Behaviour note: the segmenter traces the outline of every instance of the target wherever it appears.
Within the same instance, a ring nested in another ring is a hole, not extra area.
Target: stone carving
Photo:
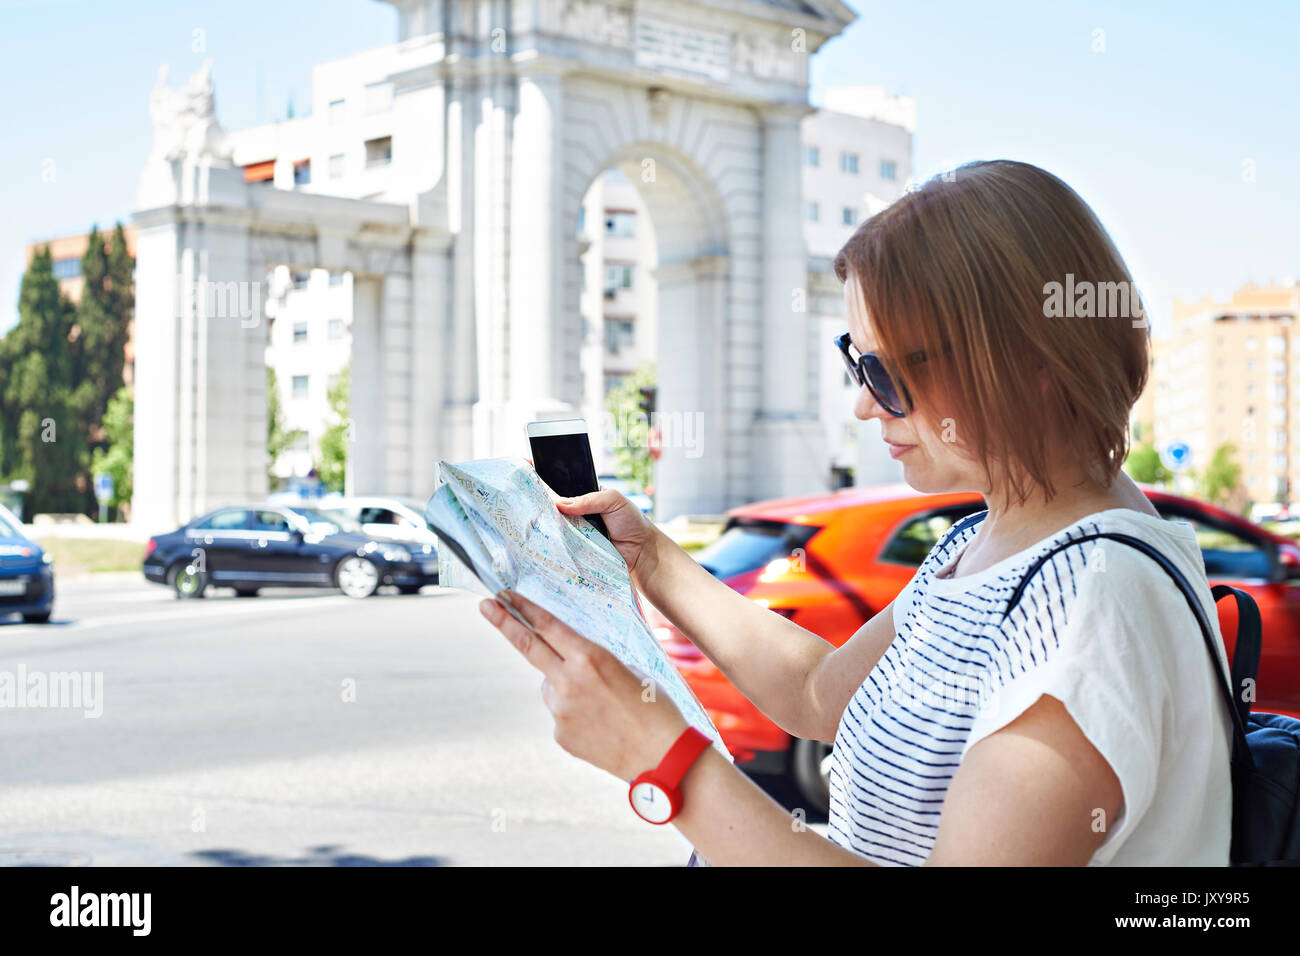
[[[790,46],[767,37],[753,37],[737,34],[733,46],[733,63],[736,68],[763,79],[793,82],[804,82],[807,63],[807,54],[794,51]]]
[[[154,143],[149,160],[171,161],[184,156],[228,160],[232,154],[225,133],[216,118],[214,93],[211,75],[211,60],[206,60],[198,73],[194,74],[180,90],[171,90],[168,84],[168,66],[161,66],[150,99],[150,116],[154,126]]]
[[[564,35],[620,48],[629,48],[632,44],[632,17],[630,11],[618,8],[598,0],[551,0],[541,21]]]

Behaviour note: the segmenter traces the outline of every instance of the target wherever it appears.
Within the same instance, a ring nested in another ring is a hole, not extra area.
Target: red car
[[[732,588],[840,647],[873,615],[893,600],[937,541],[956,520],[985,506],[975,493],[919,494],[903,484],[871,488],[851,488],[819,496],[768,501],[731,510],[722,536],[695,556],[700,563]],[[1256,710],[1300,716],[1300,546],[1228,512],[1202,502],[1150,488],[1143,490],[1165,518],[1189,520],[1198,535],[1210,583],[1229,583],[1250,593],[1260,607],[1264,636]],[[737,763],[754,771],[788,773],[805,798],[824,811],[828,804],[828,743],[792,738],[748,701],[706,657],[649,604],[646,616],[667,652],[711,716]],[[1218,607],[1227,651],[1232,654],[1236,630],[1236,602],[1222,601]],[[1190,633],[1189,642],[1200,648],[1199,635]]]

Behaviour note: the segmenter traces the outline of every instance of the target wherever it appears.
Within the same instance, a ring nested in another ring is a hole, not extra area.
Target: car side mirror
[[[289,535],[292,542],[296,545],[302,545],[305,537],[302,529],[294,527],[290,529]]]
[[[1300,546],[1289,544],[1278,544],[1276,551],[1276,559],[1274,567],[1274,581],[1278,582],[1293,581],[1300,579]]]

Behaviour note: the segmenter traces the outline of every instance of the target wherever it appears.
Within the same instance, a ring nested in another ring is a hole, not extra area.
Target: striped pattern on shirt
[[[1009,597],[1032,562],[1056,544],[1100,530],[1097,522],[1084,519],[1046,540],[998,575],[975,575],[971,587],[952,587],[963,578],[940,580],[941,588],[931,589],[936,576],[978,531],[978,522],[954,531],[934,547],[894,604],[895,638],[850,701],[840,721],[831,760],[828,838],[883,865],[920,865],[929,855],[937,832],[942,805],[982,705],[1006,683],[1045,662],[1057,646],[1055,636],[1065,624],[1077,574],[1086,568],[1090,544],[1068,549],[1051,558],[1032,579],[1015,611],[1003,623],[1002,616]]]

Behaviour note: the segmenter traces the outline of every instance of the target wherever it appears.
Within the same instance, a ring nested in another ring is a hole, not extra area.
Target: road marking
[[[317,597],[309,600],[301,598],[261,599],[242,601],[225,606],[218,605],[201,607],[179,608],[170,612],[162,611],[94,617],[75,620],[64,626],[61,630],[83,630],[120,624],[143,624],[176,620],[201,621],[252,614],[291,610],[306,610],[350,604],[361,605],[359,601],[340,595]]]

